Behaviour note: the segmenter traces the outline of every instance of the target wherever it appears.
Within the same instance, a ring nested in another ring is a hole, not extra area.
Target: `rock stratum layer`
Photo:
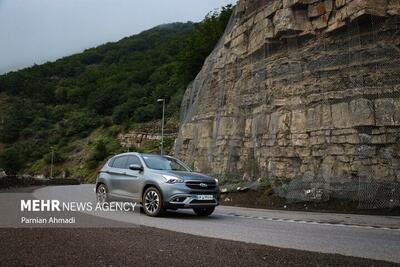
[[[182,105],[182,122],[175,148],[176,155],[194,166],[198,170],[215,174],[237,174],[255,178],[264,176],[273,180],[288,181],[296,180],[341,183],[361,180],[394,183],[400,183],[400,0],[387,0],[239,0],[234,14],[221,41],[206,61],[203,68],[191,86],[187,89]]]

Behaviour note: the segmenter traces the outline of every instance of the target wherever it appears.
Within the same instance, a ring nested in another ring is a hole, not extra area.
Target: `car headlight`
[[[166,181],[166,183],[174,184],[177,183],[181,183],[185,182],[181,179],[177,177],[169,175],[162,175],[163,177]]]
[[[217,185],[219,184],[219,180],[216,178],[214,179]]]

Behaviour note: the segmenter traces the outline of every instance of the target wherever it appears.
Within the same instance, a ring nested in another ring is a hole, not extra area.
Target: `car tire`
[[[105,184],[101,184],[97,187],[96,192],[96,198],[97,202],[102,204],[103,203],[107,203],[109,202],[109,198],[108,189],[106,185]]]
[[[157,217],[161,216],[165,214],[165,209],[162,197],[162,195],[158,189],[154,187],[150,187],[144,192],[142,200],[142,206],[144,211],[146,215],[153,217]]]
[[[209,207],[205,208],[193,208],[193,209],[196,214],[196,215],[205,217],[210,215],[214,212],[215,208],[216,207]]]

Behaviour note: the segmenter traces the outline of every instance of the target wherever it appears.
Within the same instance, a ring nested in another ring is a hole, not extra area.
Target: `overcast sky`
[[[0,0],[0,74],[32,65],[54,60],[61,57],[76,53],[88,48],[112,41],[116,41],[124,37],[132,35],[160,24],[175,22],[200,21],[211,10],[236,2],[235,0]]]

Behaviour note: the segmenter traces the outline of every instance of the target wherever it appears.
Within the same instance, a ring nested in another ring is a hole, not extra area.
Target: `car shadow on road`
[[[197,220],[201,219],[202,220],[213,220],[218,219],[221,217],[219,215],[215,214],[213,214],[207,217],[197,216],[194,212],[189,209],[181,209],[179,210],[167,210],[163,216],[161,217],[164,219],[182,219],[193,220],[193,219]],[[139,209],[135,209],[134,213],[139,213],[140,215],[147,216],[143,210],[140,204],[138,204]]]
[[[182,219],[193,220],[193,219],[198,220],[213,220],[218,219],[219,216],[215,215],[211,215],[207,217],[198,216],[191,211],[179,210],[176,211],[172,210],[167,210],[166,214],[165,214],[164,218],[178,219]]]

